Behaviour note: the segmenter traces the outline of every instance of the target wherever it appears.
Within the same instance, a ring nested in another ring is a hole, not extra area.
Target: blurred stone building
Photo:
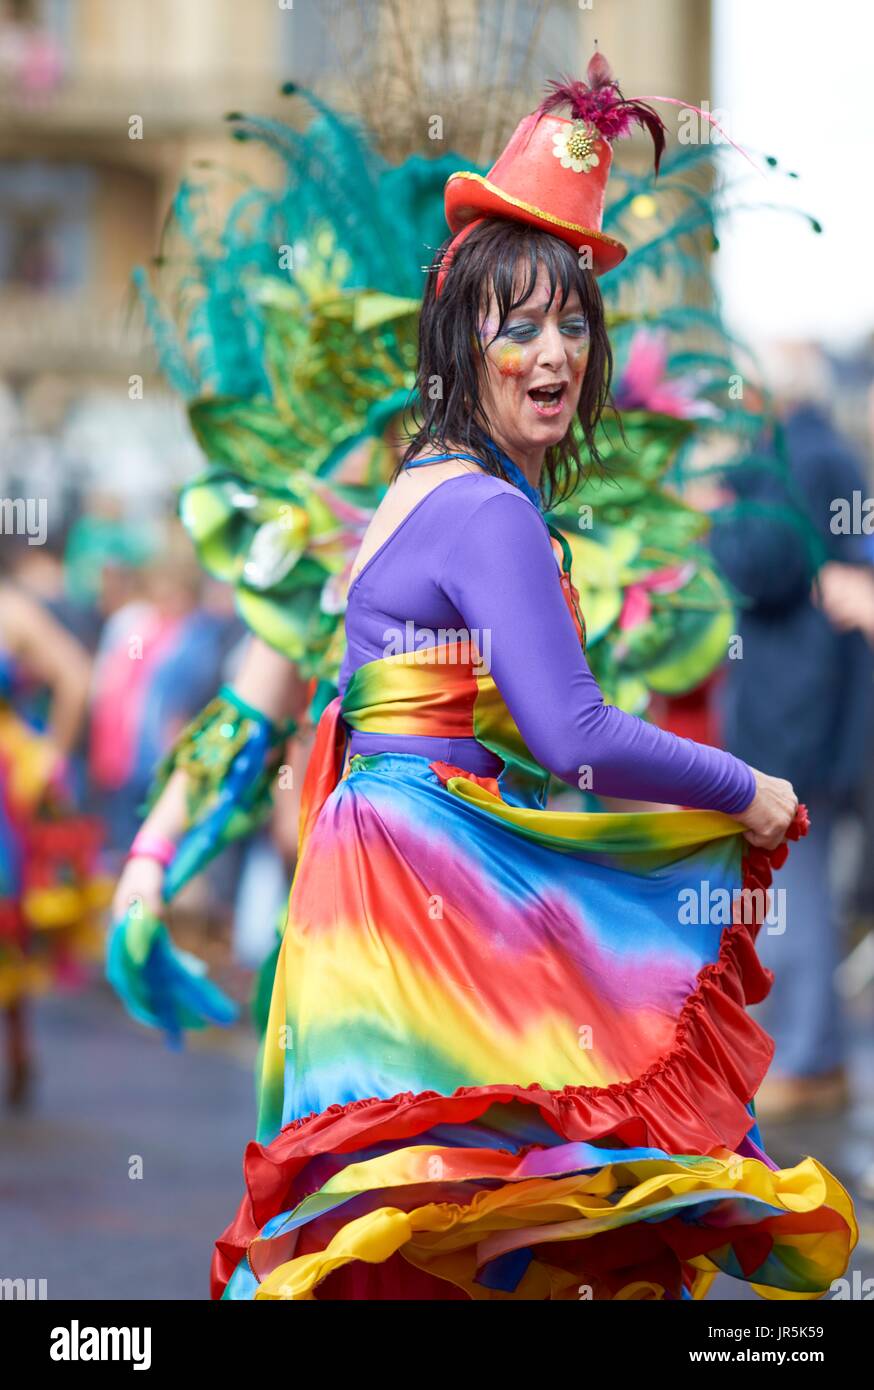
[[[154,256],[174,187],[196,160],[208,160],[270,178],[255,149],[231,141],[223,118],[229,109],[292,114],[300,107],[278,96],[280,83],[291,78],[366,118],[389,156],[454,148],[486,162],[497,153],[519,116],[533,103],[549,74],[582,74],[596,38],[630,92],[679,92],[696,101],[708,94],[710,0],[430,0],[246,0],[0,0],[0,476],[26,471],[59,469],[52,442],[61,438],[66,482],[78,472],[130,490],[166,489],[194,464],[181,413],[160,386],[130,291],[130,270]],[[148,385],[139,412],[129,409],[128,378],[142,372]],[[439,144],[434,141],[433,115],[441,117]]]

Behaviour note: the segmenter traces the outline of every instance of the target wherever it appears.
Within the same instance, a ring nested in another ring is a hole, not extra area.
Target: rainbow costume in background
[[[104,948],[102,917],[112,889],[98,865],[104,830],[96,818],[74,815],[64,789],[62,773],[46,740],[19,715],[15,706],[19,676],[12,658],[0,648],[0,1007],[14,1005],[18,1000],[57,987],[74,987],[93,974]]]

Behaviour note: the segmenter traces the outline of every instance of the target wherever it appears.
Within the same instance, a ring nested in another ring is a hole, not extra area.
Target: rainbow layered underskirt
[[[212,1294],[229,1299],[701,1299],[719,1271],[748,1282],[764,1298],[821,1298],[846,1268],[858,1235],[850,1197],[834,1177],[810,1156],[782,1171],[764,1153],[752,1101],[773,1057],[773,1042],[747,1012],[771,987],[754,949],[772,871],[786,854],[751,850],[729,817],[701,812],[607,815],[557,813],[504,801],[495,783],[412,754],[356,756],[342,780],[324,779],[294,881],[265,1042],[259,1135],[245,1155],[246,1194],[235,1219],[216,1244]],[[713,907],[730,899],[729,921]]]

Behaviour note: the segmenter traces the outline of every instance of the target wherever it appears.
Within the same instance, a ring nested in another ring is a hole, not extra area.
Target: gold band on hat
[[[542,210],[533,205],[506,193],[483,176],[470,171],[456,171],[447,178],[447,186],[454,179],[468,179],[479,184],[502,201],[511,206],[516,207],[549,223],[580,234],[617,248],[627,253],[627,248],[624,243],[605,234],[557,217]],[[477,216],[481,217],[489,215],[478,210]]]

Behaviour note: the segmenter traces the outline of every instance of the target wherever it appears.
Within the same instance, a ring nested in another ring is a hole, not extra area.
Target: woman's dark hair
[[[494,292],[501,331],[510,313],[531,297],[541,264],[549,277],[550,305],[558,292],[560,308],[576,288],[589,327],[590,349],[578,406],[579,432],[571,427],[564,440],[545,451],[543,489],[547,508],[571,495],[583,474],[579,437],[581,433],[592,466],[602,463],[594,437],[603,411],[608,402],[613,363],[600,291],[593,273],[582,265],[573,248],[544,231],[504,219],[486,219],[462,241],[448,269],[439,298],[435,296],[437,274],[450,241],[445,242],[430,266],[420,321],[416,400],[413,409],[415,431],[393,476],[397,477],[405,463],[428,447],[445,450],[451,442],[480,457],[485,470],[501,477],[500,465],[487,448],[491,427],[480,402],[479,373],[486,356],[480,333],[483,314]],[[442,389],[435,394],[432,388],[436,380]]]

